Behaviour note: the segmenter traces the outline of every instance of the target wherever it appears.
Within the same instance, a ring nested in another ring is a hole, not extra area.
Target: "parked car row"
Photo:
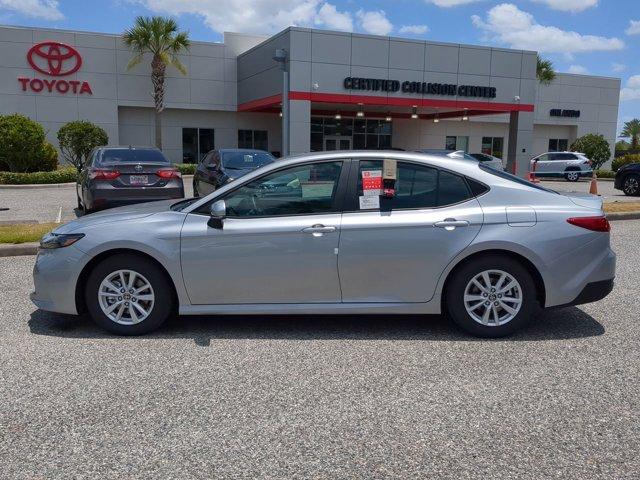
[[[367,314],[448,314],[462,329],[477,336],[498,337],[515,332],[528,322],[537,306],[550,307],[588,303],[604,297],[613,289],[615,255],[610,248],[609,227],[600,197],[563,195],[465,157],[403,152],[345,152],[320,153],[271,162],[224,184],[202,198],[164,201],[124,207],[81,217],[44,236],[34,269],[33,301],[40,309],[69,314],[88,312],[97,323],[112,332],[125,335],[140,334],[157,329],[174,311],[184,315],[246,314]],[[112,171],[124,166],[113,162],[116,155],[126,165],[138,165],[138,150],[111,152],[104,149],[90,168]],[[123,185],[111,188],[127,192],[133,183],[157,184],[155,162],[149,171],[121,173]],[[382,171],[395,175],[394,189],[382,193]],[[220,167],[231,176],[220,151]],[[134,175],[147,175],[148,179],[133,179]]]

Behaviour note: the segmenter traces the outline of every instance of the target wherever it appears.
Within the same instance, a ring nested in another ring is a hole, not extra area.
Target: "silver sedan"
[[[473,335],[488,337],[506,336],[527,324],[538,306],[545,308],[593,302],[605,297],[613,287],[615,255],[610,248],[610,228],[599,197],[562,195],[475,162],[406,152],[330,152],[286,159],[261,168],[203,198],[160,202],[120,208],[79,218],[43,237],[34,270],[35,290],[31,298],[40,309],[69,314],[88,313],[101,327],[118,334],[141,334],[158,328],[170,315],[261,314],[448,314],[455,323]]]

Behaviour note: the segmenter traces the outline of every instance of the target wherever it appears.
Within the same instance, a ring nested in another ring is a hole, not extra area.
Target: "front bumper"
[[[86,255],[73,245],[65,248],[46,250],[39,250],[34,267],[33,276],[35,291],[30,294],[31,301],[40,309],[59,313],[72,314],[77,314],[75,291],[78,278],[86,260]]]

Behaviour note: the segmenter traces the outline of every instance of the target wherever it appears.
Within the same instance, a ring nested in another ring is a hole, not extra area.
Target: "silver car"
[[[564,177],[566,181],[576,182],[582,177],[589,177],[593,176],[592,163],[585,154],[577,152],[549,152],[537,156],[531,159],[530,170],[535,172],[536,176],[544,178],[556,177],[560,178]]]
[[[475,162],[407,152],[341,152],[322,153],[285,159],[256,170],[205,197],[177,202],[167,201],[120,208],[74,220],[43,237],[34,270],[35,291],[30,298],[41,309],[69,314],[87,312],[99,325],[116,334],[141,334],[157,328],[171,315],[260,314],[447,314],[461,327],[473,335],[489,337],[505,336],[526,325],[537,307],[574,305],[599,300],[612,291],[616,257],[610,248],[610,228],[598,196],[565,196]]]

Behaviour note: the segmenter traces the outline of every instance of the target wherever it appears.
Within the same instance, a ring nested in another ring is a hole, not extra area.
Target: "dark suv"
[[[129,204],[171,199],[184,198],[184,188],[181,174],[159,149],[151,147],[130,147],[97,147],[90,155],[88,163],[80,172],[76,186],[78,209],[84,213],[100,209]]]
[[[260,167],[271,163],[275,161],[275,157],[268,152],[262,150],[242,149],[220,149],[210,151],[199,163],[194,175],[193,184],[194,196],[205,196],[227,183],[248,173]]]
[[[631,163],[633,164],[628,164],[618,169],[615,178],[614,189],[621,190],[628,196],[636,196],[640,195],[640,163]]]

